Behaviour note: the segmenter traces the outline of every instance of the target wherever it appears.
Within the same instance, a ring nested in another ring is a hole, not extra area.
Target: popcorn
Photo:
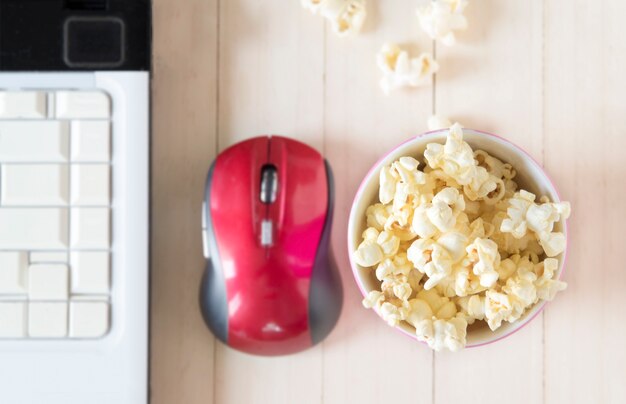
[[[548,257],[553,257],[564,251],[565,247],[565,234],[558,232],[552,232],[555,223],[570,216],[570,206],[568,202],[556,203],[544,203],[540,205],[535,203],[535,195],[523,190],[514,195],[509,201],[510,206],[507,210],[507,218],[502,221],[500,228],[501,232],[511,233],[514,237],[519,239],[525,236],[528,230],[533,231]]]
[[[428,279],[423,286],[426,290],[431,289],[451,273],[452,266],[452,261],[446,249],[431,239],[418,239],[410,246],[407,252],[407,257],[415,266],[418,270],[428,276]]]
[[[401,157],[400,159],[392,164],[393,167],[398,174],[402,182],[409,184],[424,184],[426,180],[424,173],[418,170],[419,165],[419,161],[411,157]]]
[[[408,315],[406,321],[417,329],[417,325],[424,320],[429,320],[433,317],[433,312],[429,304],[424,300],[417,298],[416,299],[412,299],[408,302],[409,304],[410,310]]]
[[[500,256],[498,252],[498,248],[496,243],[489,239],[477,238],[473,243],[466,248],[469,263],[473,266],[473,273],[479,277],[481,286],[490,287],[494,285],[498,279],[499,275],[495,268],[499,266],[500,262]]]
[[[459,306],[460,310],[457,315],[463,317],[469,324],[473,324],[477,320],[484,320],[485,316],[485,297],[475,294],[476,295],[460,297],[456,299],[457,306]]]
[[[385,256],[390,256],[396,254],[399,248],[400,239],[392,233],[387,231],[383,231],[378,234],[377,240],[377,244],[381,247],[382,251]]]
[[[440,40],[444,45],[451,46],[456,42],[454,31],[459,30],[463,30],[467,28],[467,20],[462,13],[469,2],[466,0],[436,0],[419,7],[417,11],[417,14],[421,28],[430,38]]]
[[[403,283],[401,284],[395,285],[392,290],[393,290],[393,294],[398,298],[403,301],[407,301],[412,293],[412,289],[408,283]]]
[[[399,307],[385,301],[380,307],[380,312],[381,316],[389,325],[393,327],[397,326],[400,321],[406,319],[407,315],[407,311],[405,308]]]
[[[466,341],[466,334],[467,324],[466,320],[460,317],[456,317],[448,320],[443,320],[439,319],[434,321],[433,325],[434,333],[434,338],[431,339],[432,343],[428,344],[433,350],[438,351],[446,349],[450,351],[455,352],[465,347]]]
[[[449,119],[440,115],[432,115],[428,118],[427,125],[429,131],[433,131],[446,128],[448,128],[453,125],[452,124],[449,120]]]
[[[450,319],[454,317],[457,313],[455,302],[449,301],[443,305],[437,312],[435,316],[440,319]]]
[[[503,220],[500,229],[502,232],[511,233],[515,238],[519,239],[526,235],[527,227],[526,214],[531,205],[534,203],[535,195],[526,191],[522,190],[516,194],[509,201],[510,206],[507,210],[508,218]]]
[[[372,227],[379,231],[382,231],[391,213],[391,207],[387,206],[381,203],[369,206],[366,211],[367,219],[367,223],[368,227]]]
[[[554,233],[549,233],[545,234],[543,238],[541,238],[539,243],[545,252],[548,257],[554,257],[558,255],[564,251],[566,246],[566,239],[564,234],[559,232]]]
[[[370,267],[375,265],[381,261],[383,257],[383,252],[379,245],[373,240],[364,240],[358,247],[353,256],[354,259],[357,264],[363,267]]]
[[[400,48],[397,44],[391,43],[385,43],[377,56],[377,63],[379,68],[383,74],[380,85],[385,94],[389,94],[392,90],[403,87],[415,87],[423,84],[428,83],[433,74],[438,70],[439,66],[430,53],[423,53],[415,58],[409,58],[408,52]]]
[[[302,6],[315,14],[320,14],[330,22],[333,29],[339,36],[347,36],[355,34],[359,32],[366,17],[365,0],[302,0]]]
[[[382,204],[387,204],[393,201],[396,191],[396,186],[399,180],[398,177],[391,167],[382,167],[379,176],[379,199]]]
[[[411,263],[407,259],[406,253],[402,253],[390,258],[385,258],[378,266],[375,273],[378,280],[384,281],[383,280],[391,276],[404,275],[406,278],[413,269]]]
[[[302,6],[310,11],[315,14],[317,14],[320,10],[322,6],[327,1],[323,0],[301,0]]]
[[[467,325],[483,322],[493,330],[500,328],[503,322],[515,323],[540,300],[550,300],[567,285],[554,277],[560,263],[555,257],[565,249],[565,235],[555,230],[555,224],[570,216],[570,205],[564,202],[554,203],[544,196],[535,202],[536,196],[518,188],[515,178],[517,173],[513,167],[481,150],[474,151],[463,139],[463,129],[456,123],[450,129],[445,144],[428,144],[424,153],[425,167],[420,171],[420,160],[410,156],[401,157],[380,170],[379,201],[366,209],[367,227],[353,256],[356,263],[373,271],[380,284],[379,290],[372,291],[362,300],[365,307],[374,308],[389,325],[396,326],[404,321],[414,328],[417,339],[426,343],[434,350],[459,350],[466,344]]]
[[[467,311],[468,315],[475,319],[479,320],[483,320],[485,317],[485,298],[478,295],[474,295],[468,298],[467,307]]]
[[[485,308],[485,317],[491,330],[494,331],[500,327],[502,322],[511,316],[514,309],[511,301],[508,295],[490,290],[486,291]]]
[[[534,272],[520,268],[517,273],[517,275],[508,279],[505,286],[501,290],[508,295],[513,308],[511,315],[507,319],[508,322],[513,322],[520,318],[526,309],[537,302],[537,291],[535,285],[535,281],[537,277]]]
[[[455,263],[459,262],[465,255],[466,251],[466,247],[468,244],[468,236],[460,232],[453,231],[451,232],[445,233],[440,236],[436,240],[439,245],[443,246],[450,256],[452,262]]]
[[[557,292],[567,289],[567,284],[554,278],[554,274],[558,268],[558,260],[551,258],[547,258],[542,263],[537,265],[535,270],[539,278],[536,280],[535,285],[537,289],[537,298],[548,301],[553,300]]]
[[[384,296],[382,292],[373,290],[369,292],[363,300],[362,303],[365,308],[372,308],[381,306],[384,301]]]

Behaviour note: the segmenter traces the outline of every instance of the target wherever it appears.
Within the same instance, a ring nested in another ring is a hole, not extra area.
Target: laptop
[[[0,404],[139,404],[148,402],[149,84],[150,80],[151,9],[149,0],[0,0]]]

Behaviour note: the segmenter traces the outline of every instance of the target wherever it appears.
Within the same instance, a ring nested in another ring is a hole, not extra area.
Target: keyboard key
[[[71,128],[71,160],[77,162],[110,162],[110,123],[107,121],[73,121]]]
[[[64,302],[30,302],[28,309],[28,332],[31,337],[42,338],[61,338],[67,336],[68,320],[68,304]]]
[[[72,301],[70,304],[70,337],[75,338],[96,338],[104,336],[109,329],[109,306],[107,302]]]
[[[35,165],[21,164],[6,164],[1,167],[1,178],[0,201],[3,206],[31,206],[62,205],[67,204],[68,196],[68,168],[66,164],[39,164]]]
[[[13,250],[34,250],[65,249],[68,244],[68,213],[66,208],[9,208],[1,207],[0,212],[0,249]]]
[[[0,162],[27,162],[31,163],[42,162],[64,162],[68,160],[69,148],[69,125],[67,122],[53,121],[24,121],[20,122],[8,121],[0,121]]]
[[[26,310],[26,302],[0,302],[0,338],[22,338],[26,336],[26,324],[25,320]]]
[[[109,208],[73,208],[71,211],[71,240],[70,244],[72,248],[79,249],[105,249],[109,248],[110,242],[110,233]]]
[[[30,263],[68,263],[68,254],[65,252],[30,252]]]
[[[26,253],[22,252],[0,252],[0,294],[23,294],[27,293],[27,276],[28,258]]]
[[[67,300],[68,294],[69,271],[67,265],[59,264],[34,264],[29,267],[29,298],[32,300]]]
[[[102,252],[72,252],[70,258],[72,293],[77,294],[105,294],[109,293],[110,281],[110,272],[109,253],[104,251]]]
[[[110,167],[106,164],[78,164],[72,165],[71,172],[71,204],[77,206],[108,206],[110,202],[110,177],[109,179]]]
[[[2,91],[0,94],[0,118],[45,118],[47,114],[47,95],[45,92],[23,91],[18,91],[14,92],[10,91]]]
[[[108,118],[110,115],[110,99],[105,93],[98,91],[60,91],[56,93],[56,114],[57,118],[72,119],[81,119],[86,118],[99,119]]]

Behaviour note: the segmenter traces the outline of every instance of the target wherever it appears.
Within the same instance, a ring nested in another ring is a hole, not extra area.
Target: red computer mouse
[[[207,176],[203,220],[204,251],[207,263],[201,287],[200,304],[205,321],[215,335],[231,347],[248,353],[262,355],[283,355],[303,350],[319,342],[329,334],[338,319],[342,304],[341,282],[329,250],[333,208],[333,184],[330,166],[316,150],[298,141],[278,136],[263,136],[243,141],[222,152],[213,163]]]

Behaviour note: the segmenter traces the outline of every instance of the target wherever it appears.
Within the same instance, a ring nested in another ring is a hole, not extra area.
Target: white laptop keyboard
[[[99,338],[107,334],[110,326],[111,242],[111,109],[111,99],[105,92],[97,90],[7,91],[0,89],[0,339],[26,339]]]

